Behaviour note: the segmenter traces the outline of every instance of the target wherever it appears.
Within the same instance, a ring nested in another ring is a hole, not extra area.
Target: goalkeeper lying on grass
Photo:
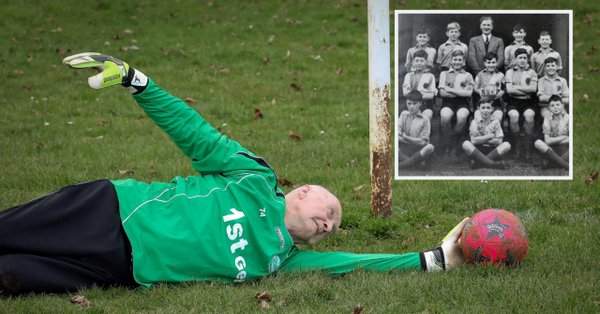
[[[296,243],[314,243],[335,232],[340,226],[342,213],[339,200],[326,189],[317,185],[304,185],[285,195],[278,186],[275,172],[265,160],[218,132],[182,100],[171,95],[142,73],[121,60],[95,53],[83,53],[65,58],[63,62],[73,68],[98,68],[101,72],[88,79],[89,86],[98,89],[120,84],[128,88],[137,102],[152,120],[167,133],[191,160],[193,167],[200,175],[187,177],[176,177],[169,183],[136,181],[132,179],[95,181],[64,187],[58,191],[25,204],[0,212],[0,289],[4,295],[32,292],[64,292],[92,286],[148,286],[161,282],[214,281],[241,282],[263,277],[278,271],[299,271],[320,270],[332,274],[346,273],[359,268],[378,271],[422,269],[428,271],[449,269],[463,264],[462,254],[457,241],[465,221],[456,226],[438,248],[429,251],[400,254],[358,254],[342,252],[317,252],[298,249]]]

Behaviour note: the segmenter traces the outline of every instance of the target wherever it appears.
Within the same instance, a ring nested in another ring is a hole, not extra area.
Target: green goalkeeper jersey
[[[154,283],[214,280],[237,282],[263,277],[276,271],[321,270],[334,274],[347,272],[360,268],[382,271],[397,269],[421,269],[420,253],[394,254],[358,254],[338,252],[315,252],[298,250],[285,226],[285,199],[273,170],[264,160],[217,131],[181,99],[171,95],[149,79],[147,89],[133,97],[154,122],[163,129],[183,152],[190,158],[198,176],[176,177],[169,183],[156,182],[148,183],[129,179],[112,181],[117,193],[123,227],[131,244],[134,279],[141,285],[148,286]]]

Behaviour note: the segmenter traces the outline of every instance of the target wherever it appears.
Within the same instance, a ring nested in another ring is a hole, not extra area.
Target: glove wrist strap
[[[442,249],[443,248],[439,247],[434,249],[422,252],[420,254],[421,265],[424,271],[431,272],[438,271],[442,271],[446,270],[446,264],[444,254]]]

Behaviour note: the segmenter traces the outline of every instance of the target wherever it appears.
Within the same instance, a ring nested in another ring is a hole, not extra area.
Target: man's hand
[[[441,246],[432,250],[421,252],[421,261],[425,271],[431,272],[434,271],[447,270],[455,268],[464,264],[464,259],[460,242],[460,236],[465,225],[470,219],[469,217],[465,218],[458,224],[446,235],[442,241]]]
[[[99,89],[119,84],[127,86],[131,78],[129,65],[125,62],[114,57],[94,52],[85,52],[69,56],[63,59],[63,63],[75,69],[89,68],[93,68],[99,71],[99,73],[88,78],[88,82],[89,86],[95,89]]]

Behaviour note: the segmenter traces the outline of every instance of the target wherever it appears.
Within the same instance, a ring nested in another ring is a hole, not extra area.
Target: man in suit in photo
[[[480,18],[480,26],[482,34],[471,38],[469,42],[467,64],[472,74],[475,75],[485,68],[484,61],[485,55],[489,52],[493,52],[498,56],[497,65],[498,70],[502,70],[504,62],[504,43],[502,38],[494,36],[492,33],[493,27],[493,20],[491,16],[484,16]]]

